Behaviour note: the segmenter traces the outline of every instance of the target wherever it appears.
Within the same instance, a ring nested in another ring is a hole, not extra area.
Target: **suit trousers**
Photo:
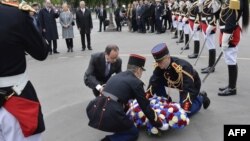
[[[85,49],[86,48],[85,41],[85,36],[86,34],[87,42],[87,46],[89,50],[91,48],[91,44],[90,39],[91,41],[90,37],[90,33],[81,33],[81,39],[82,45],[82,49]]]
[[[106,26],[104,24],[105,19],[99,19],[100,22],[99,27],[99,31],[102,31],[102,24],[103,26],[103,30],[105,31],[106,30]]]
[[[71,38],[67,38],[69,39],[65,39],[66,43],[68,49],[73,48],[73,39]]]
[[[52,41],[53,41],[53,52],[57,52],[57,40],[53,40],[48,40],[49,46],[49,52],[52,52]]]

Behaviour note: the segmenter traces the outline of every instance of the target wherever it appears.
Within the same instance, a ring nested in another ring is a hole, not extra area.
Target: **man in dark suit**
[[[105,52],[96,53],[91,55],[91,57],[89,65],[85,73],[84,78],[84,83],[93,90],[94,95],[97,96],[102,92],[103,88],[103,86],[108,80],[111,76],[112,74],[121,72],[122,60],[118,57],[119,53],[119,47],[118,49],[117,45],[108,45],[105,50]]]
[[[82,47],[82,51],[84,51],[86,47],[85,42],[85,34],[87,38],[87,48],[90,50],[92,50],[91,43],[90,34],[93,27],[92,19],[91,15],[91,11],[90,10],[85,8],[85,3],[84,1],[80,1],[80,8],[76,13],[76,20],[77,26],[80,32],[81,36]]]
[[[106,30],[106,26],[104,24],[105,19],[106,21],[107,15],[106,11],[103,7],[103,5],[101,5],[98,13],[98,17],[100,22],[99,31],[100,33],[102,30],[102,25],[103,23],[104,32]]]
[[[49,44],[49,54],[52,54],[52,40],[53,42],[53,53],[58,54],[56,53],[60,53],[57,50],[57,45],[58,33],[57,28],[56,21],[55,19],[59,17],[59,13],[57,9],[53,8],[53,6],[50,1],[51,0],[47,0],[45,3],[45,8],[41,9],[41,11],[39,13],[39,20],[41,24],[42,32],[44,37],[48,40]]]

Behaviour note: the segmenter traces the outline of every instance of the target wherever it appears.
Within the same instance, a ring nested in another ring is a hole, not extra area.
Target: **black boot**
[[[219,96],[225,96],[236,95],[237,91],[236,86],[237,79],[238,69],[237,63],[236,65],[228,65],[228,71],[229,79],[229,83],[228,87],[221,92],[218,93]]]
[[[209,52],[209,66],[205,68],[201,69],[201,73],[207,73],[211,70],[210,69],[214,64],[215,63],[216,51],[215,49],[210,49]],[[213,72],[214,72],[215,69],[214,68],[210,71]]]
[[[193,59],[193,58],[197,58],[199,53],[200,46],[200,42],[198,41],[194,41],[194,53],[190,55],[188,55],[188,58]]]
[[[189,49],[189,44],[187,44],[189,41],[189,34],[185,34],[185,48],[183,47],[182,46],[181,50],[185,50]]]
[[[203,96],[203,108],[206,109],[209,107],[210,103],[210,99],[208,97],[206,92],[204,91],[200,92],[200,95]]]
[[[173,39],[177,39],[178,37],[178,31],[179,30],[175,29],[174,37],[171,38]]]
[[[180,37],[179,41],[176,41],[176,43],[183,43],[185,41],[183,39],[184,35],[184,31],[182,30],[179,31]]]

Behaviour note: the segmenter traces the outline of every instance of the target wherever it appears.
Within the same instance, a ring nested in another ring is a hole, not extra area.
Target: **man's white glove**
[[[200,25],[196,23],[194,23],[193,27],[193,31],[197,31]]]
[[[188,19],[187,17],[184,17],[182,20],[182,21],[185,25]]]
[[[96,86],[96,89],[100,92],[102,92],[103,88],[103,86],[99,84]]]
[[[206,30],[206,35],[210,35],[213,29],[214,31],[215,27],[216,26],[209,25],[208,26]]]
[[[227,50],[229,47],[230,37],[231,39],[232,34],[227,33],[223,33],[222,38],[222,42],[221,46],[223,51]]]
[[[163,123],[162,127],[158,128],[163,131],[170,129],[169,128],[169,124],[165,123]]]

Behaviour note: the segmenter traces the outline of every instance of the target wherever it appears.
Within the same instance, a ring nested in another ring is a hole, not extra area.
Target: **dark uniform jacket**
[[[48,40],[54,40],[58,39],[58,33],[57,29],[56,18],[60,17],[59,16],[59,13],[57,13],[52,9],[51,8],[50,12],[45,8],[44,8],[40,10],[39,15],[39,19],[41,26],[41,28],[46,30],[46,32],[43,32],[43,36]]]
[[[5,20],[0,22],[0,77],[5,77],[12,76],[24,73],[26,69],[26,64],[25,51],[34,58],[41,61],[47,57],[48,53],[48,46],[45,41],[35,27],[33,23],[33,19],[30,17],[28,12],[21,11],[17,7],[9,6],[0,3],[0,18]],[[28,82],[20,95],[20,97],[28,99],[34,101],[39,102],[38,98],[36,94],[35,90],[30,82]],[[42,113],[40,108],[38,119],[38,126],[34,134],[39,133],[45,130],[45,128]],[[0,88],[1,89],[7,91],[12,91],[11,87]]]
[[[221,43],[223,33],[225,33],[232,34],[232,38],[230,38],[229,45],[229,47],[236,47],[238,44],[240,40],[241,28],[239,25],[239,20],[242,16],[242,19],[246,17],[243,17],[244,6],[247,2],[240,0],[240,8],[239,10],[231,9],[229,7],[229,1],[227,1],[222,5],[222,9],[221,11],[219,23],[220,27],[221,34],[220,35],[220,45]]]
[[[96,85],[101,84],[101,85],[106,83],[109,78],[110,78],[112,74],[121,72],[121,69],[122,61],[119,57],[116,62],[111,64],[109,73],[106,77],[105,75],[106,63],[105,57],[105,53],[103,52],[99,53],[96,53],[91,55],[91,57],[88,68],[87,69],[84,76],[84,81],[86,85],[92,89],[95,89]]]
[[[129,99],[136,99],[138,102],[142,110],[147,117],[151,123],[157,127],[159,127],[159,125],[156,125],[155,116],[156,116],[154,112],[150,107],[149,102],[145,97],[145,93],[144,88],[143,89],[144,84],[141,80],[136,77],[133,72],[129,71],[124,71],[126,72],[122,72],[110,78],[106,84],[106,85],[104,88],[104,92],[107,92],[117,97],[119,102],[122,104],[127,104]],[[132,125],[133,127],[133,122],[131,121],[127,123],[128,126],[129,124],[131,129]],[[121,123],[121,125],[126,125],[127,124],[126,123]],[[127,118],[129,117],[125,117],[123,118]]]
[[[76,13],[76,19],[77,27],[80,28],[80,33],[83,34],[89,34],[91,33],[91,29],[93,28],[92,18],[91,16],[91,12],[90,10],[85,8],[85,10],[84,14],[80,8]]]
[[[149,86],[154,94],[155,93],[158,95],[168,97],[166,93],[164,86],[178,89],[180,93],[180,99],[183,100],[190,96],[191,100],[195,98],[199,93],[201,84],[199,76],[195,69],[194,69],[190,63],[182,59],[177,58],[175,57],[171,57],[171,62],[169,66],[166,70],[163,70],[158,67],[156,67],[150,79]]]

